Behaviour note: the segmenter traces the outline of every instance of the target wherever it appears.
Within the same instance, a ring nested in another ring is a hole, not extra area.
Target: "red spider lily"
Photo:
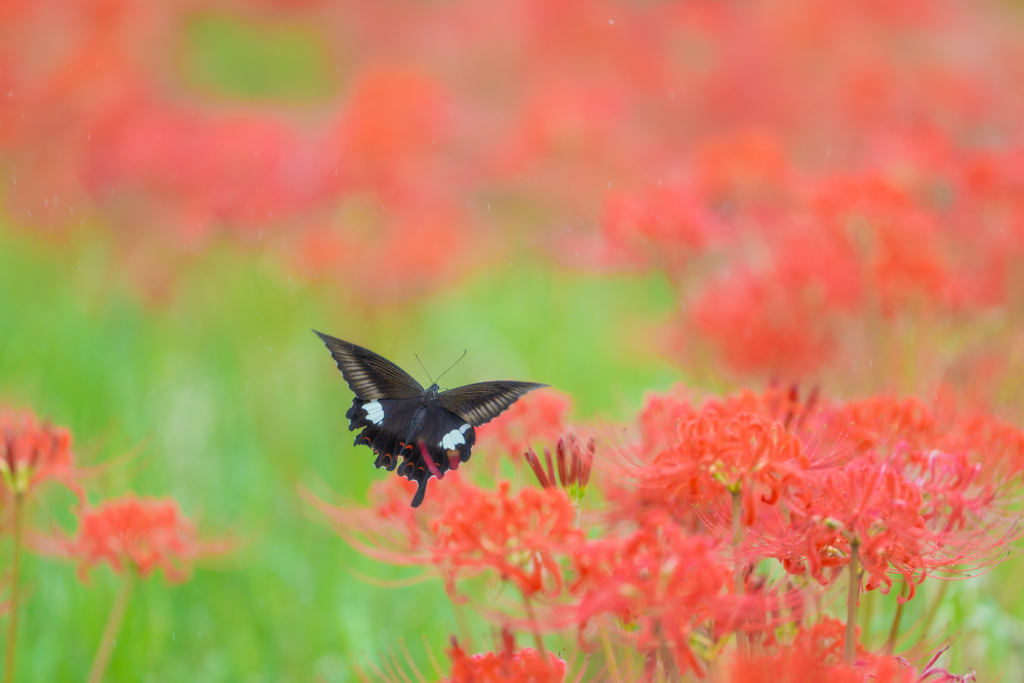
[[[936,652],[921,669],[914,683],[973,683],[976,679],[973,669],[970,674],[957,675],[949,672],[936,666],[937,661],[949,646],[947,645]],[[900,662],[906,666],[909,666],[905,659],[900,658]]]
[[[641,456],[639,466],[622,471],[635,488],[635,496],[638,502],[682,508],[691,503],[704,501],[719,502],[723,494],[740,494],[743,499],[744,522],[749,525],[755,518],[758,491],[763,503],[774,505],[787,481],[800,476],[809,463],[800,440],[788,432],[782,423],[755,413],[739,412],[725,417],[711,407],[702,410],[698,415],[679,423],[676,440],[668,447],[649,456]]]
[[[524,489],[515,496],[510,496],[508,482],[500,482],[497,493],[470,489],[470,495],[462,497],[457,504],[448,508],[431,524],[437,538],[432,550],[434,563],[444,576],[449,593],[454,594],[456,577],[489,568],[497,570],[502,578],[512,581],[527,597],[541,592],[552,597],[560,592],[563,578],[556,554],[574,546],[582,540],[583,532],[574,527],[575,511],[565,492],[553,489]]]
[[[508,651],[472,655],[468,655],[453,641],[452,647],[448,652],[451,662],[451,671],[443,683],[561,683],[565,678],[567,667],[565,662],[549,652],[540,652],[531,648],[524,648],[518,652]]]
[[[59,480],[82,498],[82,490],[74,479],[75,474],[70,432],[65,428],[54,427],[48,423],[40,423],[34,414],[28,411],[15,411],[0,407],[0,472],[7,491],[22,496],[47,479]]]
[[[121,573],[129,569],[144,577],[161,568],[168,580],[178,582],[187,579],[193,562],[196,558],[222,549],[220,545],[198,542],[194,525],[182,515],[173,499],[148,499],[127,495],[120,498],[108,501],[95,508],[87,508],[80,514],[79,529],[74,539],[63,546],[61,553],[79,560],[79,577],[84,580],[92,568],[104,562],[110,565],[115,572]]]
[[[616,192],[606,197],[602,208],[600,241],[596,244],[589,238],[578,238],[561,242],[562,250],[574,252],[575,260],[601,267],[660,268],[672,276],[681,275],[686,264],[707,248],[713,217],[707,206],[702,206],[692,189],[680,187],[659,187],[634,193]]]
[[[982,209],[970,189],[961,185],[956,167],[969,164],[970,154],[956,154],[948,166],[931,167],[926,160],[906,160],[914,165],[914,182],[910,187],[893,181],[889,172],[877,167],[854,179],[845,174],[783,184],[788,201],[769,216],[759,215],[755,207],[740,207],[739,212],[765,224],[766,253],[748,263],[741,260],[726,265],[723,276],[699,293],[686,321],[719,347],[729,364],[742,371],[781,372],[792,375],[817,373],[841,345],[842,320],[865,315],[921,315],[931,311],[976,312],[1004,301],[1008,282],[1004,255],[1010,247],[1006,234],[1017,232],[1004,223],[1003,207]],[[968,206],[977,211],[997,211],[1001,228],[987,232],[984,239],[971,238],[957,223],[959,211],[969,211]],[[948,183],[957,188],[958,209],[935,205],[927,196],[930,187]],[[743,254],[745,238],[736,240],[732,253]]]
[[[719,557],[717,542],[708,536],[691,536],[668,519],[652,515],[641,520],[641,526],[633,533],[588,541],[572,551],[573,565],[576,577],[569,589],[577,600],[569,610],[582,629],[589,621],[610,616],[618,619],[627,629],[623,636],[642,653],[668,652],[677,668],[683,672],[691,670],[701,674],[705,668],[691,647],[691,637],[695,630],[716,618],[728,618],[736,605],[726,594],[731,581],[731,572]]]
[[[645,397],[643,406],[637,418],[644,453],[652,453],[669,448],[677,439],[679,423],[695,417],[697,413],[683,385],[677,385],[668,392],[662,393],[648,393]]]
[[[689,313],[696,328],[717,346],[729,364],[741,371],[765,371],[791,376],[817,374],[834,349],[836,341],[831,324],[837,311],[848,309],[851,290],[856,291],[856,273],[850,273],[847,254],[821,238],[807,239],[804,232],[789,239],[776,239],[777,246],[770,265],[759,269],[742,267],[739,273],[731,272],[699,295]]]
[[[913,598],[916,584],[937,568],[948,569],[960,564],[980,561],[1007,540],[973,533],[964,538],[955,532],[963,526],[963,512],[969,507],[981,515],[992,498],[984,491],[972,496],[963,493],[971,478],[957,469],[957,463],[938,458],[932,464],[932,468],[916,481],[905,479],[897,463],[880,463],[864,457],[836,470],[823,472],[813,479],[806,479],[788,497],[789,524],[771,554],[782,561],[787,571],[798,573],[808,572],[820,582],[827,583],[823,568],[845,566],[849,561],[852,543],[858,545],[861,565],[868,576],[867,591],[880,586],[887,593],[891,584],[890,567],[904,576],[910,589],[907,599]]]
[[[856,649],[858,661],[855,667],[843,666],[843,654],[845,625],[840,621],[824,616],[815,625],[800,630],[791,644],[782,647],[777,655],[763,655],[758,657],[738,659],[733,666],[729,680],[735,683],[866,683],[870,681],[889,683],[909,683],[913,682],[912,669],[906,669],[893,657],[875,657],[869,654],[858,644]]]
[[[359,182],[386,189],[396,178],[409,178],[424,167],[423,157],[428,156],[445,133],[448,104],[441,85],[429,73],[406,68],[371,68],[362,73],[353,89],[347,112],[338,128],[339,146],[345,159],[354,166],[353,171]]]
[[[765,654],[759,657],[738,659],[734,664],[728,681],[735,683],[969,683],[974,680],[974,674],[954,675],[934,665],[946,648],[936,652],[919,671],[903,658],[870,653],[858,644],[856,648],[856,663],[851,667],[843,665],[844,623],[826,616],[811,627],[800,629],[792,643],[781,647],[776,654]]]
[[[561,591],[563,578],[557,555],[581,541],[584,533],[574,526],[575,510],[566,493],[556,489],[525,489],[512,496],[507,482],[501,482],[494,492],[463,483],[454,473],[448,473],[439,488],[448,494],[427,498],[421,508],[412,511],[400,496],[384,494],[378,486],[375,504],[371,508],[350,510],[335,508],[308,496],[312,503],[329,515],[341,535],[361,552],[382,561],[404,565],[433,565],[442,576],[449,594],[456,595],[456,580],[490,569],[496,570],[501,578],[512,582],[528,597],[539,593],[553,597]]]
[[[585,450],[575,433],[570,433],[567,440],[561,437],[556,446],[557,478],[556,478],[550,450],[546,445],[544,451],[546,472],[532,447],[525,452],[524,456],[543,488],[550,488],[560,484],[578,502],[582,500],[589,480],[594,460],[596,447],[594,439],[589,439]],[[570,455],[567,462],[567,451]]]
[[[964,458],[963,466],[973,470],[980,484],[994,485],[1001,479],[1019,477],[1020,465],[1024,460],[1024,430],[984,413],[958,411],[947,391],[939,391],[934,405],[913,397],[873,396],[832,406],[821,422],[827,424],[822,438],[834,444],[833,455],[839,462],[868,453],[885,456],[898,452],[919,466],[931,460],[936,451]]]
[[[477,430],[478,440],[487,443],[497,443],[503,451],[512,455],[518,455],[523,448],[539,441],[552,441],[560,437],[566,430],[566,419],[572,407],[572,401],[569,396],[552,389],[545,389],[528,394],[514,403],[507,411]]]
[[[684,385],[678,385],[665,393],[648,393],[637,419],[642,441],[642,452],[650,453],[669,448],[678,438],[679,424],[694,418],[705,412],[714,412],[725,418],[732,417],[740,413],[752,413],[780,422],[787,432],[797,433],[806,428],[816,427],[821,409],[818,389],[814,389],[801,399],[798,384],[784,387],[773,381],[767,388],[760,392],[742,388],[738,393],[719,397],[709,397],[700,407],[696,407],[689,397]]]
[[[953,429],[944,435],[941,442],[941,447],[953,453],[966,453],[972,462],[980,466],[982,475],[987,482],[1016,481],[1024,470],[1024,429],[1001,420],[993,416],[984,414],[967,414],[959,416]]]
[[[832,439],[844,446],[853,457],[885,448],[893,449],[899,443],[903,448],[918,451],[929,446],[934,447],[938,445],[938,433],[939,425],[936,414],[925,402],[915,397],[897,398],[891,394],[850,401],[835,408]]]

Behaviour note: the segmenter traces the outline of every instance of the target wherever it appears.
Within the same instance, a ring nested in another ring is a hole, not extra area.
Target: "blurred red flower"
[[[105,562],[116,572],[134,571],[145,577],[157,569],[162,569],[167,580],[176,582],[185,580],[189,575],[193,561],[199,557],[223,549],[223,545],[199,542],[193,524],[182,515],[173,499],[140,499],[131,494],[105,502],[97,507],[84,509],[80,515],[78,533],[63,549],[63,554],[76,559],[79,564],[78,574],[83,580],[95,566]]]
[[[40,423],[37,417],[29,411],[17,411],[0,407],[0,475],[8,492],[23,495],[45,480],[55,479],[60,481],[82,498],[82,489],[75,480],[74,457],[71,448],[71,434],[66,428],[56,427],[48,423]]]
[[[498,653],[468,655],[455,643],[448,652],[451,662],[451,671],[443,683],[560,683],[564,680],[567,668],[565,662],[549,652],[540,652],[531,648],[524,648],[517,652],[505,651]]]
[[[405,182],[432,168],[424,163],[424,157],[447,147],[436,143],[445,135],[449,104],[440,84],[429,73],[407,67],[378,67],[365,70],[354,83],[350,99],[337,129],[338,147],[355,182],[384,190],[385,200],[397,179]]]

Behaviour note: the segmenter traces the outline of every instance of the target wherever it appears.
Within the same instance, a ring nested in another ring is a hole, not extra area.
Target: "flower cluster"
[[[729,680],[736,683],[973,683],[975,674],[955,675],[937,667],[936,662],[947,648],[940,649],[919,669],[913,666],[905,659],[874,655],[857,646],[856,661],[853,667],[843,666],[843,643],[845,626],[838,620],[828,617],[824,617],[812,627],[800,629],[790,644],[779,649],[778,654],[737,661],[731,672]]]
[[[724,650],[737,643],[731,680],[892,681],[968,681],[936,667],[937,655],[921,667],[891,654],[872,652],[857,640],[856,615],[858,598],[870,590],[888,594],[895,580],[901,581],[896,603],[917,599],[916,586],[929,577],[958,577],[996,562],[1018,534],[999,488],[981,474],[983,458],[1000,458],[988,429],[976,429],[978,414],[958,412],[948,400],[932,407],[918,400],[880,396],[844,401],[773,384],[760,393],[749,390],[694,403],[681,388],[649,396],[638,415],[635,443],[601,451],[592,438],[586,447],[571,433],[541,457],[530,447],[525,458],[540,485],[513,492],[506,480],[490,491],[460,479],[418,510],[397,507],[406,497],[375,492],[373,508],[345,510],[317,502],[354,546],[379,559],[434,567],[454,598],[460,581],[483,570],[517,587],[526,611],[507,600],[488,602],[483,614],[509,628],[539,632],[575,629],[578,647],[600,652],[613,681],[639,657],[645,679],[707,674]],[[453,680],[516,672],[541,651],[470,656],[453,648]],[[849,618],[845,623],[807,608],[841,577],[847,577]],[[526,410],[508,419],[502,429],[522,429],[538,420]],[[997,443],[1015,442],[1009,425],[999,423]],[[593,465],[599,493],[584,496]],[[552,417],[561,417],[558,405],[551,404]]]
[[[335,526],[348,541],[371,556],[388,563],[411,565],[433,565],[443,578],[450,595],[455,596],[457,580],[491,569],[526,596],[559,594],[564,582],[561,565],[554,559],[564,548],[573,546],[582,539],[582,532],[574,526],[575,510],[566,493],[557,489],[523,489],[513,496],[508,482],[499,482],[496,491],[469,485],[449,474],[438,489],[443,492],[433,499],[429,496],[421,508],[411,509],[403,492],[408,486],[390,481],[375,487],[372,506],[367,509],[334,507],[307,493],[306,498],[331,518]]]
[[[712,537],[692,535],[666,518],[653,515],[640,521],[635,531],[588,542],[571,551],[575,578],[570,591],[576,597],[574,612],[582,630],[589,621],[612,616],[625,626],[628,640],[640,652],[653,659],[663,652],[670,655],[669,661],[682,673],[689,671],[703,673],[704,665],[694,652],[691,642],[696,627],[734,616],[735,602],[725,595],[731,573],[718,556],[717,542]]]
[[[225,543],[199,542],[194,526],[182,514],[173,499],[141,499],[131,495],[107,501],[96,507],[89,506],[82,482],[84,471],[75,467],[70,430],[40,422],[32,412],[0,407],[0,474],[3,480],[4,512],[13,539],[13,559],[10,571],[10,598],[4,608],[11,607],[8,622],[8,645],[4,665],[6,679],[14,679],[23,545],[40,553],[77,560],[79,578],[85,582],[94,566],[105,563],[123,577],[88,680],[101,680],[111,655],[136,576],[145,578],[159,568],[170,581],[179,582],[188,579],[194,560],[202,556],[227,550]],[[74,511],[78,518],[78,533],[71,539],[59,533],[26,530],[26,508],[34,503],[38,485],[49,479],[58,480],[77,495]]]
[[[186,62],[203,62],[189,32],[197,24],[189,2],[142,7],[90,0],[65,13],[54,2],[6,4],[0,38],[10,48],[0,55],[0,153],[12,168],[9,196],[16,215],[29,224],[74,225],[81,214],[98,214],[121,226],[127,259],[141,277],[153,277],[164,255],[201,248],[220,233],[247,244],[265,239],[306,277],[331,276],[353,285],[385,267],[391,276],[367,294],[391,301],[448,281],[452,259],[466,264],[496,251],[494,233],[522,205],[541,212],[544,225],[583,227],[571,235],[553,228],[540,242],[587,266],[661,269],[677,286],[686,310],[678,325],[712,343],[734,368],[807,374],[835,356],[852,316],[933,309],[967,313],[1008,302],[1024,240],[1019,231],[1021,106],[1011,95],[1022,48],[996,8],[958,2],[926,7],[909,0],[892,9],[846,0],[821,8],[810,0],[756,1],[738,9],[703,0],[683,7],[574,2],[561,8],[520,0],[496,9],[453,3],[414,13],[383,6],[263,3],[259,13],[268,26],[298,22],[325,44],[346,46],[345,67],[299,117],[288,95],[263,97],[256,108],[227,84],[195,88],[166,57],[184,43]],[[716,277],[694,281],[702,263],[711,263]],[[439,46],[437,35],[461,36]]]

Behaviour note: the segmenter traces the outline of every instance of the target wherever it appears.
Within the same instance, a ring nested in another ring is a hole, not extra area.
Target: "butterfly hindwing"
[[[353,393],[358,397],[365,400],[384,399],[417,398],[423,395],[424,389],[414,378],[393,363],[375,353],[357,345],[314,331],[330,351],[338,367]]]
[[[423,454],[424,448],[440,476],[469,459],[475,440],[475,430],[466,421],[437,404],[428,407],[409,399],[367,401],[356,398],[347,414],[351,430],[363,428],[355,440],[355,445],[368,445],[377,455],[374,466],[392,471],[396,469],[399,475],[417,483],[419,488],[412,501],[412,507],[418,507],[424,497],[428,479],[435,475]],[[399,455],[404,459],[399,466]]]
[[[494,381],[468,385],[452,389],[438,394],[438,400],[446,409],[459,416],[473,426],[480,426],[495,418],[522,396],[532,390],[548,386],[544,384],[514,381]]]
[[[346,416],[350,421],[349,430],[362,429],[355,439],[355,445],[368,445],[378,456],[374,466],[383,467],[390,471],[394,470],[399,461],[399,456],[407,455],[411,449],[406,443],[404,429],[396,429],[397,425],[409,424],[418,406],[413,400],[406,399],[365,401],[356,397]]]

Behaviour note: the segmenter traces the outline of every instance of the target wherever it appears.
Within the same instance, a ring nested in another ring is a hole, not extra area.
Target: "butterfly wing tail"
[[[411,507],[416,508],[420,506],[424,499],[428,483],[430,476],[425,476],[417,480],[418,486],[417,490],[411,502]]]

